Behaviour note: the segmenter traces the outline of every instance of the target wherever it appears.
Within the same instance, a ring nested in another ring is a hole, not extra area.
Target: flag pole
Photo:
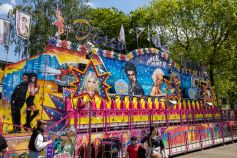
[[[137,49],[138,47],[138,38],[136,34],[137,44]]]
[[[126,50],[126,44],[125,31],[123,26],[123,28],[124,40],[125,52]]]
[[[10,37],[11,29],[9,29],[8,39],[8,43],[4,46],[6,51],[6,57],[5,64],[5,68],[8,64],[8,59],[9,49],[9,45]],[[5,75],[4,73],[3,75]],[[11,23],[10,22],[10,24],[11,24]],[[5,71],[4,72],[5,74]]]
[[[125,42],[125,52],[126,50],[126,38],[124,42]]]
[[[30,41],[30,36],[31,26],[32,16],[30,14],[30,20],[29,25],[30,23],[29,28],[29,33],[27,41],[27,55],[29,55],[29,51]]]
[[[7,46],[4,46],[6,51],[6,57],[5,64],[5,68],[8,64],[8,59],[9,49],[9,45],[5,45]]]
[[[4,44],[4,46],[6,53],[5,66],[3,73],[2,80],[3,80],[4,75],[5,77],[6,68],[8,64],[8,60],[9,48],[10,36],[11,30],[11,26],[10,28],[11,24],[11,21],[9,20],[9,27],[8,40],[6,44],[5,46]],[[8,13],[8,17],[9,19],[9,14]]]
[[[150,30],[149,23],[148,26],[148,37],[149,45],[151,48],[151,43]]]
[[[137,45],[137,49],[138,47],[138,29],[137,26],[135,31],[136,33]]]

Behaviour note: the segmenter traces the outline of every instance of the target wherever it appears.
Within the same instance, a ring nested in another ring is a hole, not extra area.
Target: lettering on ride
[[[75,35],[75,38],[79,41],[87,40],[91,42],[96,45],[107,47],[108,47],[115,50],[122,51],[124,47],[122,42],[117,41],[116,38],[109,39],[107,36],[102,36],[104,37],[99,36],[99,34],[103,34],[102,32],[94,30],[93,28],[87,20],[83,19],[75,19],[73,22],[73,27],[69,26],[68,27],[68,32],[71,31],[73,31]]]
[[[117,94],[124,94],[124,95],[128,94],[128,84],[126,83],[127,82],[122,79],[120,79],[116,81],[115,84],[115,90]]]
[[[158,66],[166,68],[167,67],[167,63],[164,61],[162,61],[160,60],[158,55],[154,56],[153,56],[148,59],[146,63],[146,65]]]

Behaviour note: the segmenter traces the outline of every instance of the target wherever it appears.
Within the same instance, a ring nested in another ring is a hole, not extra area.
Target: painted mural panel
[[[72,68],[79,68],[82,72],[91,58],[97,67],[103,68],[103,66],[97,66],[102,63],[97,55],[93,54],[89,57],[84,51],[73,51],[66,49],[58,48],[49,46],[45,52],[39,55],[8,66],[5,71],[5,75],[3,79],[3,102],[0,110],[3,118],[3,122],[18,125],[24,125],[26,132],[28,127],[29,128],[35,125],[35,119],[49,120],[49,125],[53,124],[64,117],[66,113],[64,105],[63,90],[65,88],[74,88],[72,83],[76,80],[72,72]],[[14,133],[22,132],[20,127],[13,127],[10,125],[5,124],[3,128],[4,131],[12,131]],[[62,121],[55,129],[56,130],[64,126],[66,121]]]
[[[144,53],[141,55],[137,55],[136,56],[137,52],[131,53],[133,54],[133,58],[129,60],[117,60],[113,58],[101,55],[104,63],[106,65],[107,71],[111,72],[111,76],[108,81],[112,88],[111,92],[117,93],[124,92],[124,94],[135,95],[157,96],[158,95],[166,94],[167,90],[167,82],[164,81],[167,80],[171,82],[168,90],[168,94],[174,94],[178,92],[177,88],[180,88],[182,97],[196,100],[201,98],[196,95],[198,95],[196,91],[194,91],[194,94],[189,94],[188,91],[193,88],[192,78],[193,74],[188,72],[184,69],[182,69],[177,66],[175,66],[173,61],[169,58],[164,56],[162,51],[154,53]],[[121,83],[125,89],[123,89],[117,85],[121,86]],[[180,83],[177,85],[174,83]],[[119,88],[122,91],[118,91]]]
[[[89,53],[82,45],[75,50],[69,50],[68,46],[65,48],[62,40],[60,46],[48,46],[45,52],[39,55],[17,63],[7,66],[3,80],[3,103],[0,108],[3,117],[3,121],[10,124],[13,123],[17,125],[24,125],[25,129],[34,126],[36,119],[41,119],[48,120],[51,125],[62,118],[66,113],[64,105],[63,88],[74,89],[73,83],[76,79],[72,72],[73,67],[83,72],[89,61],[93,60],[98,74],[103,75],[109,72],[110,74],[106,82],[110,85],[109,93],[113,93],[131,95],[153,96],[162,95],[176,95],[181,92],[182,98],[197,99],[203,99],[198,95],[204,92],[193,91],[196,82],[196,86],[202,88],[201,81],[207,83],[206,79],[196,73],[191,72],[187,69],[181,68],[168,57],[169,54],[164,50],[159,50],[151,48],[137,49],[125,55],[109,51],[93,48]],[[91,70],[84,76],[89,84],[93,79],[93,87],[97,86],[93,91],[93,95],[102,92],[102,88],[97,83],[99,80]],[[85,89],[91,87],[83,81],[79,89],[80,93],[84,93]],[[10,131],[13,127],[9,125],[4,125],[4,131]],[[16,132],[20,132],[20,127],[16,127],[12,130]],[[62,122],[56,128],[62,127],[66,122]]]

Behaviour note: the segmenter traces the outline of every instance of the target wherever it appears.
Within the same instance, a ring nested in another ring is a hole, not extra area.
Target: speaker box
[[[227,98],[222,98],[222,105],[226,105],[227,103]]]

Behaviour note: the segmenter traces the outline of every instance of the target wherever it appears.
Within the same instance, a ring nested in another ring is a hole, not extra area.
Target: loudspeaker
[[[222,105],[226,105],[227,103],[227,98],[222,98]]]
[[[175,100],[169,100],[165,103],[169,106],[172,107],[176,105],[177,103],[177,101]]]
[[[82,63],[79,63],[78,65],[78,69],[82,71],[84,71],[84,69],[85,69],[87,65]]]
[[[212,106],[214,104],[211,102],[206,102],[205,106],[208,107]]]

